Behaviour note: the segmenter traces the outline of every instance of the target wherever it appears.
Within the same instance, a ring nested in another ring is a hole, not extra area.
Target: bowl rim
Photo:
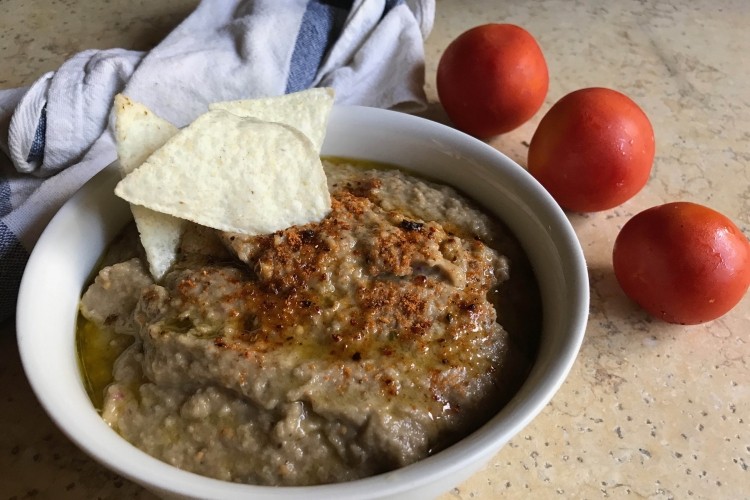
[[[104,186],[113,185],[119,177],[114,165],[110,165],[88,182],[57,213],[43,233],[31,254],[20,287],[16,316],[18,344],[23,366],[34,393],[52,420],[76,445],[105,466],[142,485],[166,493],[205,497],[219,495],[223,497],[253,494],[258,498],[279,498],[303,493],[323,498],[363,497],[363,491],[372,492],[365,497],[392,496],[423,487],[464,470],[474,471],[486,462],[511,438],[523,429],[547,404],[562,384],[574,363],[584,337],[589,305],[588,277],[583,252],[574,230],[561,208],[528,172],[502,153],[485,143],[445,125],[415,116],[376,108],[335,105],[328,126],[346,131],[354,124],[376,124],[374,129],[409,129],[430,147],[441,149],[443,153],[472,159],[496,170],[515,188],[521,188],[520,196],[531,195],[533,215],[547,219],[549,237],[558,244],[564,263],[569,266],[561,271],[566,282],[577,294],[577,301],[568,317],[570,333],[549,365],[541,368],[535,365],[524,386],[538,373],[534,392],[520,399],[516,397],[480,429],[443,451],[409,466],[386,473],[345,483],[302,487],[271,487],[230,483],[205,477],[170,466],[137,449],[111,430],[114,438],[132,447],[143,464],[135,470],[125,466],[90,440],[85,429],[80,429],[62,409],[59,397],[52,400],[48,392],[55,375],[35,361],[34,339],[38,335],[39,315],[35,315],[35,292],[41,281],[34,271],[42,265],[51,240],[60,236],[61,223],[82,207],[91,204]],[[146,471],[165,471],[164,467],[171,469],[169,485],[153,479],[143,479]],[[194,483],[199,477],[201,488],[196,488]],[[327,138],[322,155],[326,152]]]

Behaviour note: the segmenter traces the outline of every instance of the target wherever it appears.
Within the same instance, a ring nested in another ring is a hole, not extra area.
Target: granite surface
[[[523,26],[537,37],[550,66],[550,89],[544,107],[528,124],[489,142],[524,166],[528,141],[545,110],[567,92],[587,86],[607,86],[628,94],[645,110],[655,127],[657,155],[650,184],[633,199],[615,209],[589,215],[569,214],[586,254],[591,282],[591,315],[583,347],[567,381],[544,411],[472,478],[446,494],[443,498],[750,498],[750,297],[717,321],[690,327],[670,325],[651,319],[622,294],[611,270],[611,251],[615,235],[631,215],[651,206],[676,199],[704,203],[728,215],[746,234],[750,234],[750,53],[750,3],[745,0],[634,0],[612,1],[582,0],[444,0],[439,3],[434,29],[426,44],[428,93],[432,103],[426,116],[446,122],[436,98],[434,75],[439,56],[449,41],[468,28],[488,22],[511,22]],[[148,49],[197,4],[194,0],[131,1],[119,0],[0,0],[0,88],[26,85],[80,49],[118,47]],[[153,498],[148,492],[92,462],[60,433],[33,397],[20,365],[12,323],[4,324],[0,336],[0,498]]]

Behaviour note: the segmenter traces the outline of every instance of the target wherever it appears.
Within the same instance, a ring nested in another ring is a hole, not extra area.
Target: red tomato
[[[441,57],[437,70],[437,88],[440,101],[446,112],[457,128],[477,137],[484,138],[510,131],[529,120],[540,108],[547,93],[549,82],[547,65],[541,50],[534,37],[522,28],[509,24],[487,24],[470,29],[450,43]]]
[[[613,264],[616,277],[625,293],[652,315],[670,323],[695,324],[716,319],[730,310],[740,301],[750,285],[750,241],[726,216],[702,205],[686,202],[674,202],[648,209],[636,215],[624,225],[615,242],[613,253]]]
[[[621,93],[605,88],[586,88],[568,94],[553,105],[543,118],[531,140],[528,155],[528,170],[550,193],[563,208],[574,211],[586,212],[610,209],[626,201],[642,189],[649,177],[655,154],[654,132],[649,119],[636,103]]]

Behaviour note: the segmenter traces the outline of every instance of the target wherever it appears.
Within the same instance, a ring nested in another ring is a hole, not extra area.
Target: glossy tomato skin
[[[638,105],[625,95],[613,90],[604,88],[586,88],[569,93],[552,106],[542,119],[531,140],[528,153],[528,170],[550,193],[563,208],[573,211],[590,212],[605,210],[618,206],[635,195],[646,183],[650,175],[655,153],[654,130],[648,118]]]
[[[626,294],[652,315],[670,323],[687,324],[698,324],[718,318],[734,307],[742,298],[750,285],[750,242],[735,224],[722,214],[702,205],[686,202],[674,202],[648,209],[636,215],[623,226],[614,244],[613,263],[616,278]]]
[[[513,130],[527,121],[537,112],[543,103],[547,93],[549,82],[548,68],[541,49],[532,35],[522,28],[511,24],[486,24],[468,30],[451,42],[442,55],[438,65],[436,81],[439,99],[449,117],[457,128],[476,137],[485,138]]]

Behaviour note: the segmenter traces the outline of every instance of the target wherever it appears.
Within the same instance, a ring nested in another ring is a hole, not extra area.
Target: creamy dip
[[[390,169],[367,169],[340,161],[324,161],[332,199],[332,211],[323,221],[251,238],[192,225],[183,236],[178,261],[159,284],[153,282],[138,251],[118,244],[116,263],[105,265],[82,298],[79,338],[84,373],[95,372],[97,353],[85,348],[87,338],[100,334],[121,351],[123,334],[134,339],[114,363],[102,400],[96,387],[91,399],[101,402],[102,417],[126,439],[149,454],[178,467],[223,480],[269,485],[305,485],[347,481],[409,465],[457,441],[494,415],[520,385],[532,360],[539,327],[538,294],[518,243],[501,226],[452,189]]]

